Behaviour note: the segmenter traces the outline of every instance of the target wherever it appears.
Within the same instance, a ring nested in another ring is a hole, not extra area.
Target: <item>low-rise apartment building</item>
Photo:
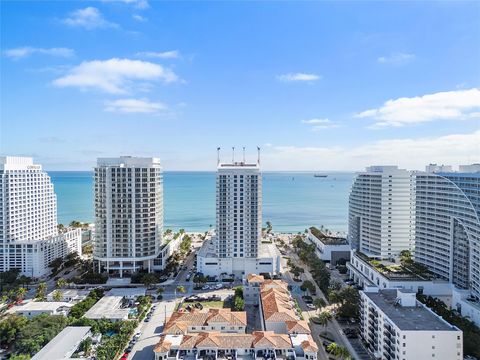
[[[165,334],[177,335],[193,333],[208,332],[233,333],[245,333],[247,324],[247,317],[245,311],[232,311],[229,309],[216,309],[210,308],[209,310],[203,311],[195,309],[189,310],[175,311],[165,324],[163,332]]]
[[[350,253],[351,247],[345,238],[336,236],[329,235],[315,227],[310,227],[307,232],[307,240],[311,243],[315,245],[317,255],[321,260],[336,264],[339,260],[343,259],[347,261],[350,259]]]
[[[367,342],[367,347],[376,359],[389,360],[393,359],[400,360],[434,359],[439,360],[463,360],[463,332],[456,327],[451,325],[415,299],[415,292],[399,289],[379,290],[373,287],[360,292],[361,337]]]
[[[452,292],[452,285],[448,281],[437,278],[430,273],[420,274],[407,271],[401,268],[399,263],[393,263],[386,260],[379,260],[369,257],[358,251],[352,250],[351,255],[351,261],[346,265],[349,272],[349,276],[354,280],[357,285],[364,286],[374,286],[383,289],[403,289],[410,290],[428,295],[439,297],[446,296],[450,296]]]
[[[286,334],[277,334],[267,331],[258,331],[251,334],[242,334],[211,332],[204,332],[195,334],[181,335],[163,334],[154,349],[155,360],[176,360],[180,359],[191,360],[212,360],[229,359],[233,360],[240,359],[246,360],[267,359],[306,360],[316,360],[318,348],[309,334],[302,337],[296,336],[292,341],[292,337]]]
[[[15,307],[10,311],[18,315],[24,316],[30,318],[40,315],[44,314],[51,315],[60,315],[67,316],[73,304],[65,302],[43,302],[29,301],[23,305]]]

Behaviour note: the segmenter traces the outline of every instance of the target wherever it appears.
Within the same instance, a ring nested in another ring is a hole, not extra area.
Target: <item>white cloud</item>
[[[401,65],[405,64],[414,60],[415,59],[415,55],[414,54],[406,53],[398,52],[400,53],[393,53],[387,56],[383,56],[378,58],[377,61],[380,63],[386,64]]]
[[[361,118],[372,118],[378,121],[374,125],[375,128],[392,126],[395,127],[438,120],[459,120],[467,118],[478,117],[478,110],[480,110],[480,89],[474,88],[473,89],[452,91],[435,93],[417,97],[393,99],[386,101],[382,107],[364,111],[354,116]]]
[[[170,50],[172,51],[158,52],[153,52],[149,51],[145,52],[140,52],[136,53],[136,56],[143,57],[151,58],[170,59],[176,59],[180,57],[180,52],[177,50]]]
[[[137,14],[133,14],[132,17],[135,20],[139,22],[146,22],[148,19],[147,18]]]
[[[300,121],[305,124],[327,124],[332,122],[329,119],[325,118],[322,119],[316,118],[313,119],[305,120]]]
[[[21,47],[4,50],[4,54],[5,56],[16,60],[17,59],[25,58],[37,54],[46,55],[58,57],[65,57],[65,58],[74,56],[75,53],[73,49],[66,48],[62,47],[56,48],[44,48],[32,47],[26,46],[28,47]]]
[[[339,170],[360,170],[370,165],[379,164],[395,164],[408,169],[424,169],[425,165],[434,162],[452,164],[480,162],[480,129],[470,134],[454,134],[437,137],[430,137],[415,139],[408,138],[387,140],[381,140],[350,148],[337,146],[331,147],[308,147],[286,146],[273,146],[262,153],[262,162],[267,170],[311,170],[316,169]]]
[[[167,106],[160,102],[152,102],[147,99],[139,99],[127,98],[125,99],[120,99],[106,102],[105,107],[105,111],[113,112],[128,113],[156,113],[162,110],[166,110]]]
[[[179,80],[175,73],[169,69],[157,64],[145,61],[113,58],[105,61],[98,60],[82,62],[81,64],[73,68],[64,76],[53,81],[54,85],[60,87],[77,87],[81,89],[96,89],[108,93],[117,94],[128,93],[134,86],[133,80],[147,81],[146,82],[158,80],[168,83],[175,82]],[[135,86],[141,87],[142,83]]]
[[[315,132],[328,129],[336,128],[340,127],[340,125],[326,118],[312,118],[314,119],[304,120],[300,121],[305,124],[312,125],[311,130]]]
[[[331,124],[321,125],[316,125],[311,128],[311,130],[315,132],[323,130],[337,128],[341,127],[341,125],[340,124],[332,123]]]
[[[118,24],[113,23],[106,20],[98,9],[94,7],[87,7],[83,9],[78,9],[70,13],[68,17],[61,21],[65,24],[74,27],[82,27],[88,30],[92,30],[98,28],[119,28]]]
[[[286,73],[288,74],[277,75],[277,80],[284,82],[312,82],[320,79],[321,78],[319,75],[311,73]]]
[[[130,5],[134,5],[135,8],[140,9],[146,9],[150,7],[149,4],[150,3],[146,0],[100,0],[103,2],[115,2],[122,3]]]

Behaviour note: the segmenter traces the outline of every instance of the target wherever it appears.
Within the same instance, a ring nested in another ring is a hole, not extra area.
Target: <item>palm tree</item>
[[[186,291],[185,287],[183,286],[177,286],[176,291],[180,293],[185,293]]]
[[[23,300],[25,297],[28,291],[23,287],[21,287],[17,289],[16,294],[17,300]]]
[[[47,285],[45,282],[41,282],[38,286],[35,298],[39,300],[45,300],[46,298]]]
[[[320,313],[317,319],[318,319],[318,323],[323,326],[326,327],[328,324],[333,318],[332,314],[328,311],[324,311]]]
[[[64,288],[66,285],[67,287],[68,281],[63,278],[60,278],[56,283],[56,287],[59,288]]]
[[[61,291],[57,289],[57,290],[54,291],[52,295],[54,301],[55,301],[59,302],[63,300],[63,295]]]
[[[327,351],[335,356],[340,358],[342,359],[346,359],[351,356],[347,348],[338,345],[337,343],[333,342],[327,346]]]
[[[316,298],[313,302],[313,304],[316,308],[317,311],[326,306],[327,305],[325,300],[322,298]]]

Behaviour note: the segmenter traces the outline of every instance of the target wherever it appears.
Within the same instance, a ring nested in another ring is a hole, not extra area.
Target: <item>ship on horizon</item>
[[[314,174],[314,177],[323,178],[325,178],[329,176],[326,174]]]

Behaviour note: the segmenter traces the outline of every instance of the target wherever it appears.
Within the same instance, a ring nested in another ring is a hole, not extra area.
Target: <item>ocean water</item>
[[[323,226],[336,231],[347,231],[348,195],[355,173],[329,173],[327,178],[315,178],[313,173],[301,172],[263,172],[263,222],[270,221],[275,231],[290,232],[302,231],[312,225]],[[191,231],[204,231],[215,226],[215,172],[164,172],[164,226],[175,230],[181,228]],[[60,223],[67,224],[73,220],[85,222],[93,222],[93,181],[92,172],[49,172],[57,195],[58,219]]]

